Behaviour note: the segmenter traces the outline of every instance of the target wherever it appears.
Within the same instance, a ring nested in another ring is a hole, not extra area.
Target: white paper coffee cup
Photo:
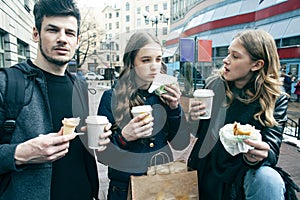
[[[198,89],[194,91],[193,95],[195,100],[201,101],[205,106],[205,115],[203,115],[199,116],[199,119],[210,119],[211,117],[211,113],[213,101],[214,94],[213,90],[207,89]]]
[[[99,145],[100,138],[100,134],[103,134],[104,132],[104,128],[109,122],[106,116],[100,116],[94,115],[96,116],[88,116],[86,120],[87,125],[88,143],[89,148],[93,149],[97,149],[102,150],[106,147]]]
[[[136,106],[132,108],[131,112],[134,118],[135,117],[139,115],[144,113],[148,113],[150,114],[149,117],[152,115],[152,107],[149,105],[143,105],[139,106]]]
[[[148,113],[150,114],[148,115],[141,120],[143,121],[149,119],[152,117],[152,110],[153,110],[151,106],[149,105],[140,105],[142,106],[138,106],[132,107],[131,114],[132,112],[133,117],[136,117],[141,114]],[[150,133],[146,135],[144,135],[144,137],[148,137],[152,135],[152,132],[148,132]]]

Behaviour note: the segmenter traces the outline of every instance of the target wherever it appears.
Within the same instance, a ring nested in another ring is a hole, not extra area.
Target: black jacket
[[[41,70],[30,65],[26,62],[21,62],[17,66],[24,74],[26,88],[25,93],[25,106],[23,107],[16,120],[16,128],[13,134],[12,139],[10,144],[0,144],[0,194],[0,199],[16,199],[45,200],[50,199],[50,195],[52,171],[52,163],[34,164],[30,164],[16,167],[14,157],[15,148],[18,144],[30,139],[37,137],[41,134],[53,132],[51,113],[48,97],[47,84],[44,76]],[[82,118],[79,127],[84,126],[84,120],[88,114],[88,100],[87,83],[77,79],[69,73],[66,72],[74,84],[73,95],[73,116]],[[83,152],[85,160],[80,160],[86,167],[86,172],[92,188],[94,197],[98,199],[98,193],[99,187],[96,163],[94,157],[86,150]],[[5,106],[6,82],[7,82],[5,74],[1,71],[0,76],[0,131],[3,132],[2,125],[5,119]],[[5,186],[1,180],[5,175],[9,180]],[[85,144],[86,139],[82,136],[82,140]]]
[[[151,105],[153,109],[152,114],[154,118],[153,137],[140,139],[135,141],[127,142],[120,140],[121,130],[114,131],[111,138],[111,142],[106,151],[100,153],[98,159],[103,163],[109,166],[108,175],[111,180],[121,182],[125,184],[129,183],[130,175],[138,175],[145,174],[150,163],[151,157],[158,152],[166,152],[172,161],[173,159],[169,144],[169,142],[174,149],[179,150],[184,149],[189,144],[190,138],[189,132],[187,130],[187,126],[184,114],[180,106],[176,109],[172,110],[160,100],[158,96],[154,94],[150,94],[146,91],[139,91],[144,94],[145,100],[145,105]],[[108,117],[110,123],[114,124],[115,120],[113,114],[113,106],[117,106],[112,104],[112,94],[113,90],[104,91],[98,110],[98,115],[104,115]]]
[[[214,114],[210,120],[201,120],[199,123],[199,127],[197,133],[198,139],[194,147],[190,156],[188,166],[198,171],[199,185],[199,191],[200,199],[208,199],[213,200],[230,199],[230,189],[233,183],[237,187],[237,191],[243,191],[243,178],[247,169],[252,168],[258,168],[262,165],[271,166],[275,166],[278,160],[282,139],[282,135],[287,117],[286,113],[288,102],[287,96],[283,95],[277,99],[274,112],[274,117],[278,123],[278,126],[269,127],[263,126],[252,116],[260,110],[260,105],[258,101],[252,103],[247,105],[237,100],[233,101],[229,108],[225,108],[220,106],[224,99],[224,87],[222,81],[219,80],[219,83],[215,83],[212,87],[215,91],[214,106],[213,110]],[[256,165],[252,166],[249,165],[243,160],[242,153],[232,157],[224,148],[219,139],[218,132],[219,128],[226,124],[236,122],[243,124],[250,124],[261,131],[262,139],[264,141],[270,145],[270,149],[268,153],[268,157]],[[218,115],[219,118],[216,121],[214,115]],[[242,199],[243,193],[237,195]],[[223,119],[220,119],[219,115],[223,115]],[[216,131],[210,130],[216,127]]]

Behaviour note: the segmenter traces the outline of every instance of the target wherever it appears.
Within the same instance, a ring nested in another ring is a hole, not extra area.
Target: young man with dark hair
[[[38,43],[37,59],[20,63],[14,66],[23,72],[26,87],[24,105],[16,120],[16,126],[10,141],[5,141],[5,130],[3,125],[6,117],[6,108],[5,103],[7,79],[5,73],[0,72],[0,193],[0,200],[59,200],[76,199],[81,200],[98,199],[99,184],[95,159],[85,146],[85,135],[80,137],[75,134],[63,135],[62,119],[72,117],[81,117],[77,132],[84,126],[84,122],[88,114],[88,99],[87,86],[84,81],[77,79],[66,70],[68,63],[73,57],[78,44],[79,35],[80,15],[79,11],[73,0],[38,0],[34,7],[35,25],[33,29],[33,40]],[[109,143],[109,139],[107,139],[99,143],[104,146]],[[107,138],[112,132],[106,131],[102,138]]]

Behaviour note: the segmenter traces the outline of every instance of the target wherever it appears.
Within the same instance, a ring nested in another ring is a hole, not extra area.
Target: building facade
[[[204,77],[208,76],[213,68],[222,66],[222,59],[227,56],[228,47],[233,37],[236,33],[246,29],[263,29],[270,33],[275,39],[280,57],[281,64],[286,66],[286,72],[292,71],[293,75],[299,78],[300,74],[300,7],[299,0],[205,0],[172,0],[171,5],[171,30],[166,43],[167,52],[165,56],[169,62],[169,70],[179,70],[180,62],[179,42],[180,38],[194,38],[198,40],[202,39],[207,40],[212,40],[212,62],[198,62],[196,57],[194,66]]]
[[[32,39],[32,29],[34,25],[34,18],[32,12],[35,0],[11,1],[7,1],[1,0],[0,3],[0,68],[7,67],[11,66],[21,61],[31,58],[31,59],[36,57],[36,45]]]
[[[132,34],[138,30],[144,30],[150,32],[158,37],[163,45],[164,44],[169,34],[170,20],[170,0],[155,0],[151,1],[143,0],[128,0],[119,2],[121,3],[117,5],[106,5],[100,12],[99,7],[97,12],[89,12],[89,16],[91,19],[92,13],[97,15],[97,17],[92,17],[92,22],[98,21],[99,25],[96,29],[101,29],[101,33],[105,33],[96,38],[98,41],[95,47],[98,57],[99,58],[89,59],[88,57],[83,67],[90,71],[93,71],[89,64],[91,60],[97,67],[96,68],[97,73],[104,75],[104,70],[108,68],[112,68],[118,72],[122,69],[122,62],[124,50],[128,40]]]

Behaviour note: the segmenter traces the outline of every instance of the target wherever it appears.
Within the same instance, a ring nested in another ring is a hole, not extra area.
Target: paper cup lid
[[[100,116],[97,115],[93,116],[88,116],[86,119],[86,123],[91,124],[105,124],[109,123],[109,122],[106,116]]]
[[[214,96],[214,94],[213,90],[207,89],[198,89],[194,91],[193,96],[196,97],[210,97]]]
[[[152,111],[152,107],[149,105],[141,105],[143,106],[138,106],[132,107],[132,108],[131,112],[134,113],[147,112],[151,112]]]

